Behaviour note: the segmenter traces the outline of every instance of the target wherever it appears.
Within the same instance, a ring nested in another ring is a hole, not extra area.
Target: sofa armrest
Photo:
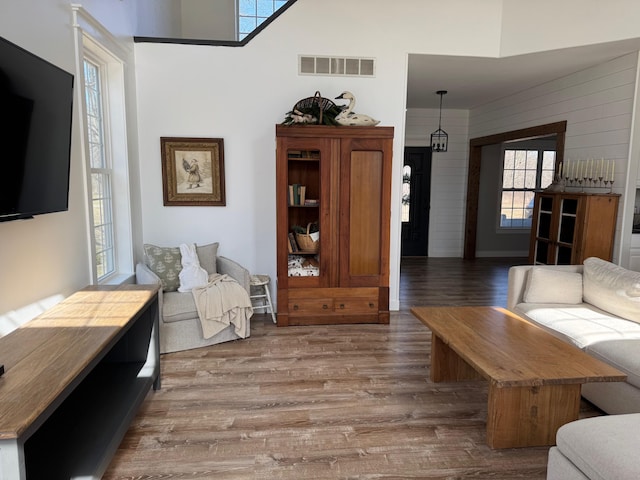
[[[520,265],[510,267],[508,274],[507,308],[507,309],[512,310],[517,304],[522,303],[528,277],[529,270],[535,266],[537,267],[546,268],[568,272],[582,273],[583,269],[583,265]]]
[[[250,292],[250,275],[249,271],[238,263],[226,257],[218,256],[216,259],[216,266],[218,274],[226,274],[235,279],[248,292]]]
[[[162,283],[159,277],[146,265],[142,263],[138,263],[135,270],[136,276],[136,284],[143,285],[157,285],[161,288],[158,289],[158,303],[159,317],[162,322],[163,318],[163,294]]]

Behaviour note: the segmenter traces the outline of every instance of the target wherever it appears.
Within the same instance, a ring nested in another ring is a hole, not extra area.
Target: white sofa
[[[640,414],[626,414],[594,417],[578,420],[562,426],[558,431],[556,445],[550,449],[547,468],[547,480],[636,480],[640,478],[640,457],[638,453],[638,432],[640,428]]]
[[[556,434],[556,445],[549,450],[547,480],[628,480],[640,478],[640,457],[638,453],[638,433],[640,426],[640,400],[640,273],[630,271],[600,259],[591,258],[584,260],[584,265],[558,266],[516,266],[509,270],[507,308],[565,341],[627,374],[627,381],[583,384],[582,395],[605,412],[615,414],[577,420],[561,427]]]
[[[612,414],[640,413],[640,273],[631,271],[594,257],[585,260],[583,265],[553,266],[515,266],[510,269],[508,280],[507,308],[565,341],[574,345],[589,354],[615,367],[627,375],[626,382],[603,382],[584,384],[582,388],[582,396],[607,413]]]
[[[144,263],[136,264],[136,283],[141,284],[157,284],[162,286],[159,293],[159,321],[160,354],[208,346],[241,338],[236,333],[232,324],[211,338],[205,339],[192,292],[182,293],[176,290],[178,273],[181,267],[179,249],[175,247],[160,247],[146,244]],[[217,255],[218,242],[196,247],[196,252],[201,266],[210,274],[218,273],[228,275],[236,280],[246,291],[250,293],[250,274],[248,270],[233,260]],[[156,265],[150,255],[151,251],[156,251]],[[250,336],[250,322],[246,331],[246,336]],[[157,258],[163,259],[159,265]]]

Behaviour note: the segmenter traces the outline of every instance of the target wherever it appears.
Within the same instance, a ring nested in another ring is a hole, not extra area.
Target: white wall
[[[616,161],[614,192],[625,193],[625,188],[631,135],[632,113],[635,91],[637,54],[630,54],[609,62],[553,81],[475,109],[470,112],[470,138],[479,137],[564,120],[568,121],[565,144],[565,159],[605,158]],[[622,237],[621,227],[626,197],[623,195],[618,220],[614,258],[619,260]]]
[[[89,283],[90,277],[84,167],[81,160],[78,125],[78,106],[76,101],[74,113],[69,201],[69,211],[38,216],[31,220],[0,223],[0,314],[36,303],[43,299],[58,295],[66,296]],[[70,2],[33,0],[3,0],[0,4],[0,36],[26,49],[60,67],[75,74],[75,59]],[[133,3],[116,0],[90,0],[82,3],[108,27],[115,36],[126,35],[126,41],[131,43]]]

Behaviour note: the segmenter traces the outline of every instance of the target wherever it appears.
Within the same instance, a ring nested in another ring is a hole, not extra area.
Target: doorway
[[[431,147],[405,147],[404,154],[402,197],[402,210],[401,217],[402,221],[401,234],[401,256],[419,256],[424,257],[428,256],[428,245],[430,198],[431,168]]]
[[[464,246],[464,259],[476,259],[477,232],[478,228],[478,209],[480,185],[480,177],[482,154],[483,147],[494,144],[554,135],[556,139],[556,170],[563,161],[567,121],[562,121],[553,123],[521,129],[508,132],[470,139],[469,162],[468,175]]]

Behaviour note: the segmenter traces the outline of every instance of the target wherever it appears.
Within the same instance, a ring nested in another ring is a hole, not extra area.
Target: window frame
[[[85,187],[88,250],[90,275],[92,284],[118,284],[131,282],[134,276],[131,200],[129,177],[126,101],[125,93],[127,82],[125,68],[126,62],[121,58],[128,58],[132,52],[110,35],[82,8],[74,9],[76,17],[76,70],[77,100],[80,106],[79,122],[80,126]],[[89,151],[86,97],[84,71],[84,58],[99,66],[103,83],[102,100],[104,119],[105,153],[109,158],[110,174],[113,242],[113,271],[99,278],[98,274],[93,212],[91,167]]]

